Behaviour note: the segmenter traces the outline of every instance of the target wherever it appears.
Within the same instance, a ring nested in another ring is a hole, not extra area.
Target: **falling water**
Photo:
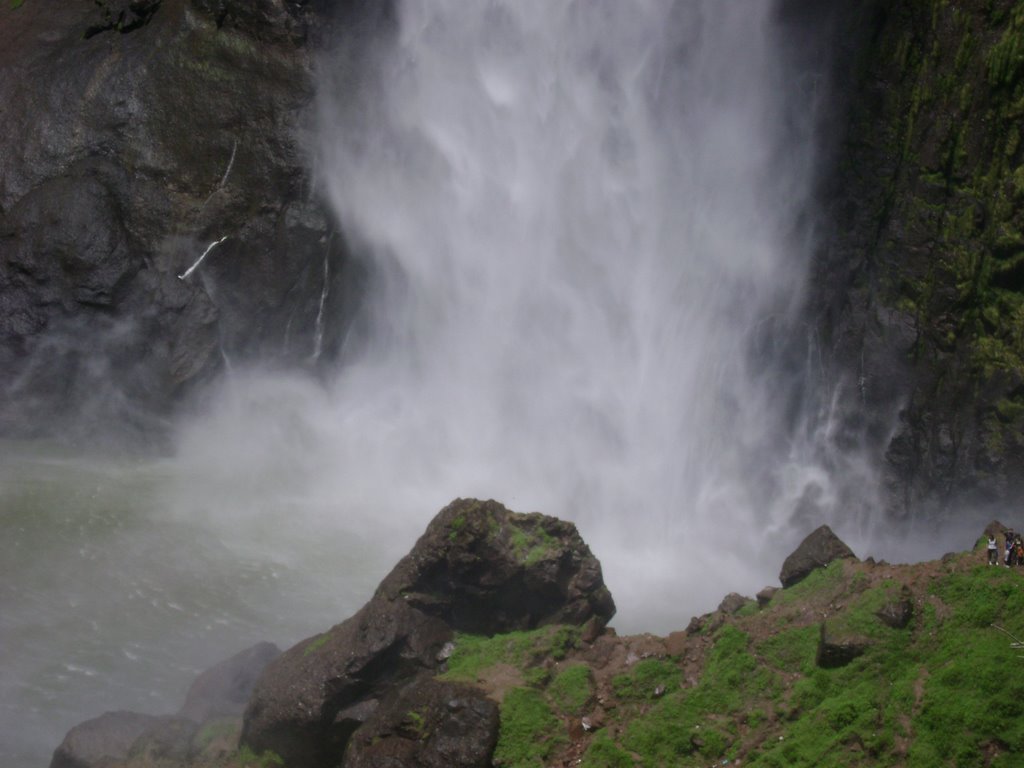
[[[334,487],[342,516],[370,494],[417,528],[441,503],[459,494],[495,497],[518,509],[538,509],[575,520],[598,553],[620,605],[619,623],[633,630],[678,627],[693,610],[706,609],[728,588],[750,589],[779,565],[780,548],[765,537],[787,520],[809,474],[792,464],[797,452],[781,413],[786,401],[771,348],[782,348],[800,302],[807,250],[795,222],[808,205],[815,99],[786,68],[771,3],[624,1],[592,3],[516,2],[401,4],[393,40],[323,67],[320,132],[323,180],[345,232],[370,259],[371,286],[320,428],[323,454],[334,458]]]
[[[574,520],[600,560],[619,607],[618,630],[677,630],[732,589],[748,594],[773,581],[797,531],[788,525],[799,498],[826,509],[834,498],[829,473],[816,461],[823,422],[795,403],[803,332],[796,330],[809,242],[803,219],[809,197],[818,92],[784,62],[772,2],[709,0],[496,0],[407,2],[368,40],[362,25],[320,63],[316,168],[347,240],[370,274],[366,295],[329,380],[232,367],[206,413],[179,426],[176,458],[126,467],[34,457],[0,464],[0,502],[8,535],[0,559],[10,571],[0,629],[5,650],[5,741],[13,755],[45,755],[73,723],[112,708],[173,712],[195,671],[263,638],[287,645],[352,613],[440,507],[456,496],[493,497],[520,511],[538,510]],[[19,756],[12,764],[29,768],[44,761]]]

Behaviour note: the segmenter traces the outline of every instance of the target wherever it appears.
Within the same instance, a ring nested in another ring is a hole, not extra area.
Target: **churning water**
[[[803,372],[791,352],[805,345],[797,322],[811,237],[806,224],[820,79],[790,70],[771,2],[708,0],[494,0],[406,2],[375,37],[346,39],[321,63],[316,169],[353,251],[365,260],[370,277],[364,302],[330,381],[235,369],[204,416],[181,427],[174,459],[126,462],[6,450],[0,489],[5,536],[0,548],[3,733],[9,766],[37,768],[72,724],[115,707],[160,713],[175,711],[194,672],[260,639],[291,643],[350,615],[442,506],[456,496],[492,497],[519,511],[537,510],[574,520],[600,560],[619,607],[618,630],[675,630],[733,589],[749,594],[775,580],[783,555],[806,530],[788,526],[800,498],[827,517],[832,499],[830,477],[818,464],[814,408],[799,407]]]

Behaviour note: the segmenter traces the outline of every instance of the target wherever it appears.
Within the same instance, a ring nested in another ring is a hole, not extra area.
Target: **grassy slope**
[[[560,663],[541,653],[523,652],[532,640],[539,652],[549,643],[545,632],[489,640],[465,639],[448,675],[490,684],[488,670],[502,669],[503,731],[494,764],[505,766],[566,765],[581,757],[584,768],[737,764],[752,766],[938,766],[1020,765],[1024,748],[1024,660],[994,623],[1024,637],[1024,578],[1020,571],[986,567],[980,551],[913,566],[839,562],[780,594],[767,608],[709,617],[706,624],[717,628],[665,645],[666,653],[617,662],[595,648],[570,650]],[[847,665],[836,669],[818,668],[816,657],[823,621],[831,638],[867,644],[867,651]],[[913,603],[913,617],[905,629],[892,629],[875,615],[883,606],[906,599]],[[602,725],[589,733],[578,726],[583,713]],[[629,646],[631,638],[605,638],[594,647],[612,642]],[[519,685],[509,678],[509,667],[520,671]],[[700,672],[686,676],[695,658]]]
[[[900,566],[849,561],[835,563],[780,593],[763,609],[750,602],[734,614],[715,613],[703,618],[703,630],[664,637],[605,635],[592,644],[581,643],[577,629],[558,626],[488,638],[460,636],[444,677],[478,684],[502,704],[502,726],[493,764],[508,768],[580,765],[586,768],[734,765],[797,768],[801,766],[1016,766],[1024,763],[1024,653],[1011,647],[1013,640],[993,625],[1024,638],[1024,571],[987,566],[983,549],[927,563]],[[190,765],[233,768],[274,766],[274,756],[233,753],[219,733],[205,736],[210,747]],[[831,641],[860,643],[867,650],[844,667],[820,668],[816,659],[823,626]],[[900,600],[913,605],[913,616],[904,629],[888,627],[875,613]],[[132,761],[132,767],[164,765],[151,759]],[[585,730],[583,717],[595,727]]]

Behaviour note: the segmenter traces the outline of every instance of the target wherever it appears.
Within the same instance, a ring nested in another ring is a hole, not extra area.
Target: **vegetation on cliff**
[[[551,626],[490,636],[456,635],[453,652],[438,676],[440,680],[471,685],[500,703],[500,729],[492,765],[510,768],[580,765],[586,768],[649,768],[720,765],[794,767],[1018,765],[1024,752],[1024,685],[1013,637],[1024,637],[1024,576],[1020,570],[987,566],[984,549],[980,548],[912,566],[841,559],[776,594],[766,605],[726,600],[720,610],[694,620],[687,631],[660,638],[647,635],[620,637],[609,631],[589,642],[576,627]],[[187,762],[156,759],[153,750],[137,749],[125,766],[263,767],[282,764],[278,755],[233,746],[238,732],[223,723],[199,731]],[[409,711],[402,722],[409,739],[431,739],[424,713]]]
[[[1024,484],[1024,216],[1024,146],[1021,141],[1021,119],[1024,114],[1024,8],[1011,0],[905,0],[868,5],[854,14],[867,31],[855,55],[846,138],[836,176],[835,236],[818,277],[822,294],[836,291],[839,319],[831,325],[837,355],[855,368],[858,401],[876,411],[870,418],[885,420],[883,440],[889,442],[892,409],[901,409],[899,430],[888,446],[895,510],[958,497],[988,502],[1010,495]]]

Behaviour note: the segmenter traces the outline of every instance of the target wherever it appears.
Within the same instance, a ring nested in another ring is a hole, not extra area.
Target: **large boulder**
[[[571,523],[538,513],[520,514],[509,511],[498,502],[460,499],[447,506],[435,517],[409,554],[399,562],[378,588],[374,599],[401,600],[426,614],[440,618],[457,631],[486,635],[556,623],[582,624],[593,618],[605,623],[615,613],[614,601],[604,584],[600,565]]]
[[[132,747],[141,736],[157,728],[163,722],[159,717],[124,711],[106,713],[98,717],[84,722],[71,729],[54,753],[49,768],[96,768],[110,762],[126,759]]]
[[[283,757],[289,768],[335,765],[351,735],[372,708],[364,703],[381,699],[395,683],[436,667],[436,657],[453,632],[443,621],[413,609],[400,600],[395,602],[372,600],[351,618],[324,633],[299,643],[272,662],[258,681],[245,713],[242,740],[258,753],[270,750]]]
[[[376,713],[376,705],[402,684],[440,665],[442,649],[456,631],[489,634],[556,623],[605,624],[614,612],[614,603],[603,581],[600,565],[571,524],[541,514],[514,514],[497,502],[459,499],[440,511],[411,551],[383,581],[368,604],[349,619],[321,635],[299,643],[270,664],[256,686],[245,715],[242,741],[258,753],[269,750],[281,756],[290,768],[324,768],[338,764],[354,731]]]
[[[780,581],[784,588],[792,586],[805,578],[816,569],[825,567],[835,560],[848,558],[857,559],[852,550],[826,525],[822,525],[806,537],[797,548],[784,561],[780,574]]]

